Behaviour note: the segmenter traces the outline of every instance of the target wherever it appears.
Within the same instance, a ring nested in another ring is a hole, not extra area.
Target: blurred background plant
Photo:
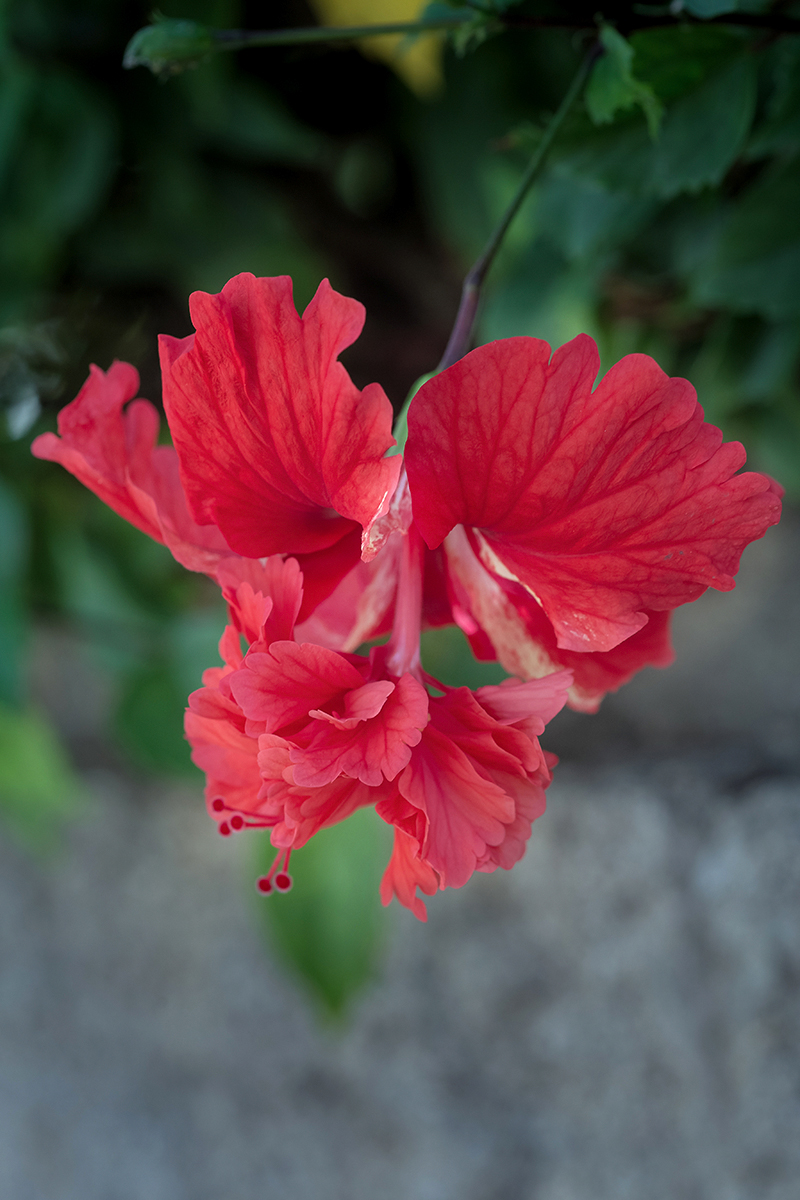
[[[291,274],[302,307],[323,275],[368,306],[366,332],[344,359],[359,386],[378,378],[398,409],[412,381],[438,361],[457,305],[460,279],[498,219],[596,29],[597,2],[485,4],[529,26],[498,33],[491,19],[447,41],[442,33],[348,44],[248,50],[218,55],[166,80],[120,66],[127,40],[151,18],[148,6],[130,0],[5,0],[0,11],[0,528],[0,805],[10,827],[33,847],[51,848],[60,824],[80,802],[83,790],[44,713],[30,702],[28,651],[33,628],[58,628],[109,682],[108,735],[130,769],[198,777],[181,734],[184,700],[216,656],[224,609],[209,582],[180,570],[166,551],[124,523],[58,467],[32,460],[28,444],[76,394],[92,363],[125,358],[141,370],[143,394],[159,402],[156,333],[190,333],[186,300],[193,289],[217,291],[234,273]],[[487,289],[478,340],[526,333],[556,345],[585,330],[598,339],[604,366],[637,350],[695,383],[709,419],[746,444],[752,465],[776,475],[796,497],[800,489],[800,35],[800,6],[747,0],[689,0],[671,5],[606,3],[604,49],[584,99],[568,117],[543,175],[511,230]],[[377,825],[359,817],[297,857],[302,888],[263,907],[275,944],[329,1011],[338,1011],[371,973],[383,933],[376,891],[377,865],[386,852]],[[426,8],[415,0],[287,0],[267,6],[272,27],[412,19]],[[261,28],[265,6],[226,0],[169,0],[163,13],[220,28]],[[473,663],[457,633],[428,637],[429,666],[452,682],[485,682],[495,669]]]

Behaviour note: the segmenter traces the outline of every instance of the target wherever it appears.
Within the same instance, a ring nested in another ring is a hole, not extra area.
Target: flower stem
[[[595,60],[602,51],[600,44],[595,43],[585,57],[555,113],[550,120],[513,198],[505,213],[490,237],[483,251],[465,277],[458,312],[446,349],[437,369],[442,370],[450,366],[467,352],[478,308],[482,286],[506,234],[530,189],[541,173],[549,150],[563,121],[579,94]]]

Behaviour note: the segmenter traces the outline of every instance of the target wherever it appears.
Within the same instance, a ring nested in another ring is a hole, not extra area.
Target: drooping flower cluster
[[[301,318],[293,306],[290,281],[241,275],[214,297],[197,292],[190,303],[196,333],[185,339],[161,338],[163,394],[174,446],[157,446],[157,412],[137,395],[138,374],[124,362],[92,374],[76,400],[59,414],[59,434],[37,438],[33,453],[62,463],[120,514],[167,546],[182,564],[215,577],[229,605],[230,622],[219,644],[224,666],[208,670],[187,711],[186,730],[197,764],[206,772],[208,809],[224,834],[247,827],[269,828],[279,855],[261,890],[286,890],[289,855],[320,829],[369,804],[395,829],[395,848],[381,888],[424,918],[424,895],[518,860],[543,805],[552,763],[537,742],[545,724],[566,703],[588,712],[642,667],[670,662],[669,613],[710,587],[730,590],[743,547],[780,518],[780,489],[764,475],[739,472],[745,452],[706,423],[690,383],[668,377],[646,355],[627,356],[594,385],[600,363],[594,341],[582,335],[555,352],[535,338],[514,338],[480,347],[424,384],[410,405],[405,455],[392,454],[391,405],[378,384],[357,390],[337,357],[361,332],[363,308],[323,284]],[[452,689],[423,671],[419,650],[421,627],[458,624],[479,658],[496,659],[515,677],[498,687]],[[391,635],[367,657],[354,653],[362,641]]]

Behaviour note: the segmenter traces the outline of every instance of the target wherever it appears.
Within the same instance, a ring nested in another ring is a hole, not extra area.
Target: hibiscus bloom
[[[541,809],[550,768],[535,739],[569,692],[571,706],[589,711],[642,666],[670,662],[669,613],[711,587],[730,590],[743,548],[780,518],[780,489],[764,475],[740,472],[745,451],[706,423],[690,383],[667,377],[650,357],[631,354],[594,386],[600,364],[594,341],[582,335],[555,352],[536,338],[514,338],[480,347],[424,384],[410,405],[404,458],[392,453],[391,408],[378,384],[358,391],[337,358],[362,329],[364,309],[323,284],[301,318],[293,307],[290,281],[240,275],[215,296],[195,293],[190,304],[196,333],[183,340],[162,338],[164,400],[174,446],[156,446],[158,416],[146,401],[134,400],[139,380],[127,363],[94,373],[77,399],[59,416],[59,438],[47,433],[34,443],[34,454],[60,461],[127,519],[169,546],[181,563],[216,577],[229,601],[232,622],[220,645],[225,666],[210,671],[192,701],[186,730],[209,781],[210,807],[224,832],[256,823],[270,828],[282,855],[273,879],[287,881],[286,856],[319,828],[369,802],[396,828],[395,850],[383,889],[421,913],[416,891],[463,883],[473,871],[512,865]],[[517,679],[499,688],[455,691],[425,675],[419,660],[419,628],[453,622],[465,632],[479,658],[497,658]],[[352,653],[362,641],[391,631],[390,642],[367,659]]]
[[[554,757],[545,755],[537,741],[547,721],[563,706],[572,675],[566,671],[529,683],[511,680],[498,687],[452,689],[422,672],[419,659],[419,634],[422,615],[422,546],[413,528],[405,541],[397,604],[402,613],[388,645],[374,648],[368,658],[292,639],[294,619],[301,606],[302,581],[295,559],[270,558],[248,579],[225,588],[232,620],[219,645],[225,665],[205,672],[203,688],[191,695],[185,725],[195,761],[207,774],[207,807],[224,835],[246,828],[268,828],[278,852],[270,874],[259,881],[260,891],[288,890],[290,854],[321,829],[370,804],[395,830],[395,847],[381,887],[385,904],[395,895],[422,920],[427,913],[417,890],[429,895],[439,888],[463,886],[473,873],[511,867],[522,855],[534,820],[543,813]],[[241,635],[251,644],[244,656]]]

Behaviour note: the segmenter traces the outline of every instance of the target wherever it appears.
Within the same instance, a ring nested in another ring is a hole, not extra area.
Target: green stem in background
[[[354,41],[362,38],[393,34],[414,35],[435,32],[454,31],[476,23],[502,27],[498,21],[480,10],[467,7],[453,11],[452,15],[411,22],[397,22],[341,27],[310,26],[301,28],[261,31],[239,30],[216,30],[191,20],[180,18],[161,19],[137,32],[129,42],[123,58],[123,66],[128,69],[138,66],[148,66],[155,74],[170,75],[197,64],[215,52],[248,49]]]
[[[218,49],[241,49],[245,48],[309,44],[313,43],[357,40],[362,38],[395,34],[414,35],[431,32],[452,30],[476,19],[477,12],[457,13],[450,17],[412,22],[396,22],[339,27],[312,27],[267,31],[220,30],[214,34]]]
[[[482,286],[506,234],[528,193],[542,171],[549,150],[562,123],[579,94],[597,57],[603,52],[599,43],[595,43],[587,54],[555,113],[550,120],[513,198],[506,211],[489,239],[485,248],[464,279],[458,313],[446,349],[437,369],[442,370],[456,362],[468,351],[474,324],[477,314]]]

